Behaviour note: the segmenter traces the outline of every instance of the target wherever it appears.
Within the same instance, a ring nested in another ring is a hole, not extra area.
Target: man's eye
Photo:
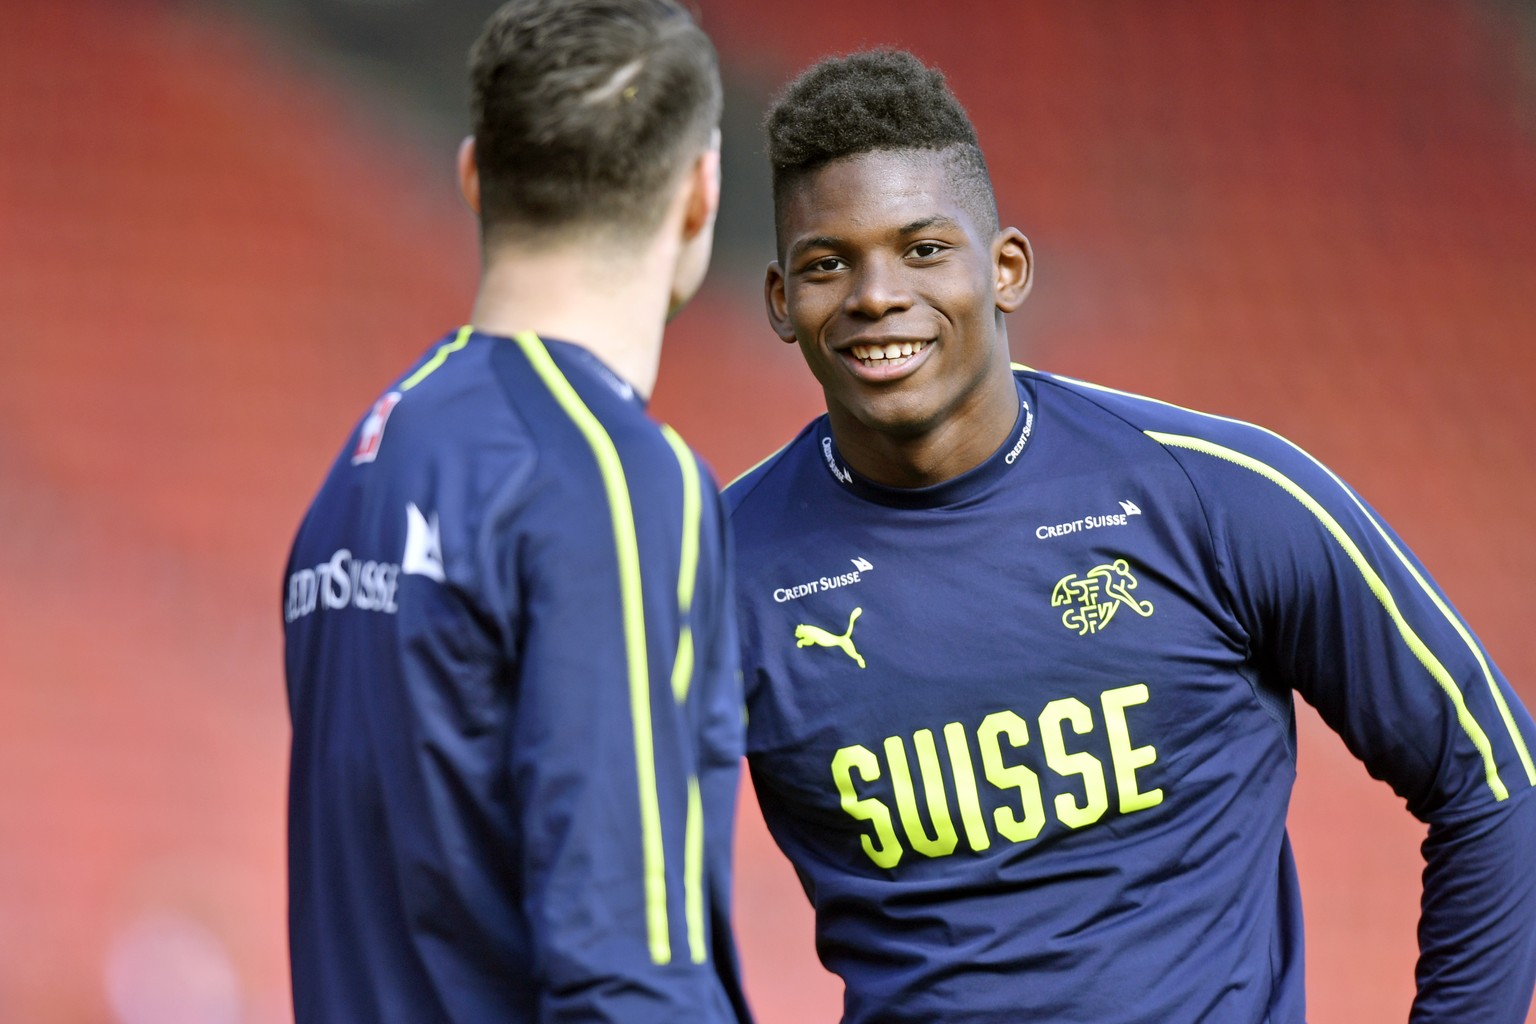
[[[818,259],[811,263],[809,269],[818,272],[832,272],[838,270],[842,264],[841,258],[828,256]]]
[[[924,242],[913,246],[910,251],[913,256],[920,259],[926,259],[937,255],[942,252],[944,247],[936,243],[928,242]]]

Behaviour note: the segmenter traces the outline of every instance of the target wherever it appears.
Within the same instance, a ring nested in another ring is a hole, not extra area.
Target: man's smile
[[[922,362],[931,345],[930,339],[900,339],[859,341],[840,348],[841,353],[857,371],[857,375],[863,378],[882,380],[904,375]]]

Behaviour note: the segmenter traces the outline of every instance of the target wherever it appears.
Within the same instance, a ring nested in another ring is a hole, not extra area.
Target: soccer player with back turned
[[[880,51],[824,61],[794,81],[767,117],[779,257],[767,274],[768,318],[784,342],[797,342],[826,399],[828,413],[726,491],[735,535],[752,772],[769,829],[797,869],[815,909],[819,956],[846,983],[845,1021],[1292,1024],[1305,1020],[1300,897],[1284,822],[1295,771],[1294,695],[1301,695],[1428,828],[1414,1022],[1516,1024],[1524,1020],[1536,974],[1536,772],[1531,719],[1475,637],[1402,542],[1354,492],[1306,453],[1266,430],[1010,364],[1003,315],[1021,305],[1031,284],[1033,255],[1022,233],[999,225],[988,175],[970,122],[939,74],[905,53]]]
[[[544,1021],[731,1022],[746,1020],[728,917],[731,827],[742,737],[742,709],[720,504],[709,475],[678,436],[646,416],[666,318],[695,292],[708,262],[718,198],[719,79],[710,42],[674,0],[514,0],[492,16],[471,54],[474,132],[459,154],[460,185],[482,228],[483,275],[469,325],[448,334],[390,386],[348,439],[294,540],[285,593],[286,670],[293,727],[289,829],[291,960],[296,1021],[395,1024]]]

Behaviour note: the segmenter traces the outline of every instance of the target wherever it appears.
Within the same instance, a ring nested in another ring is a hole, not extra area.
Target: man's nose
[[[854,275],[853,285],[845,303],[845,312],[872,319],[877,319],[892,312],[910,308],[912,301],[904,270],[900,265],[889,260],[868,260],[863,263]]]

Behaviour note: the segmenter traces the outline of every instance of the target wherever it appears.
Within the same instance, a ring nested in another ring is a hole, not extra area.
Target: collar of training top
[[[900,488],[883,485],[862,476],[848,466],[839,453],[827,417],[823,416],[813,435],[820,459],[832,478],[840,485],[863,499],[892,507],[909,508],[934,508],[955,504],[982,492],[1011,471],[1024,457],[1035,429],[1035,407],[1033,390],[1026,381],[1015,375],[1015,381],[1020,407],[1014,424],[1003,444],[979,465],[949,480],[922,488]]]

